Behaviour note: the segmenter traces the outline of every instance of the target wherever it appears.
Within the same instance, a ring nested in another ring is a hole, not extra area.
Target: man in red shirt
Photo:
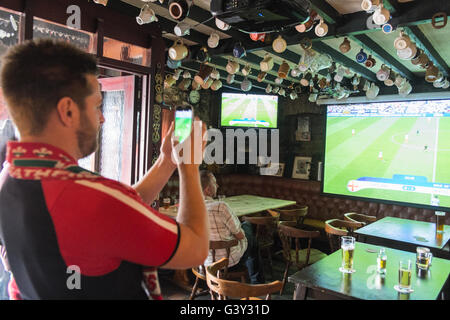
[[[131,188],[78,167],[77,161],[95,151],[97,147],[99,131],[104,120],[101,109],[102,97],[97,77],[96,61],[92,56],[68,44],[49,40],[37,40],[18,45],[9,50],[2,60],[1,84],[10,114],[20,133],[20,141],[9,143],[7,152],[8,174],[0,192],[0,245],[5,246],[13,277],[23,299],[147,299],[142,284],[144,267],[148,266],[175,269],[184,269],[201,264],[208,254],[208,222],[199,179],[198,162],[183,163],[174,150],[174,142],[167,138],[163,141],[159,158],[143,179]],[[176,168],[180,177],[180,207],[176,221],[161,214],[149,206],[163,187]],[[191,143],[193,160],[195,150],[204,150],[204,141],[195,141],[192,136],[183,143]],[[73,270],[79,274],[79,281],[72,282]],[[200,123],[203,133],[207,129]],[[171,126],[168,137],[174,132]]]

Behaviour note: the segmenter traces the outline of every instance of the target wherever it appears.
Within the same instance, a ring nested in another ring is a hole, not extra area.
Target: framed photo
[[[296,141],[310,141],[311,139],[310,123],[310,119],[307,115],[302,117],[298,117],[297,120],[297,129],[295,135],[296,133]]]
[[[260,167],[260,175],[268,175],[282,177],[284,172],[285,167],[285,163],[269,163],[268,165]]]
[[[303,179],[309,179],[311,164],[312,159],[313,158],[309,157],[296,156],[294,160],[294,164],[293,169],[292,178]]]

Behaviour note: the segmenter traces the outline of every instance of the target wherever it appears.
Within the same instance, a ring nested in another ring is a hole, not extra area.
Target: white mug
[[[373,18],[374,23],[379,24],[377,25],[382,25],[388,22],[390,18],[390,13],[387,9],[382,6],[379,6],[375,11],[372,18]]]
[[[184,59],[188,54],[188,50],[181,40],[177,40],[171,48],[170,46],[168,53],[170,58],[175,61]]]
[[[275,80],[275,83],[280,84],[283,82],[283,79],[279,77],[278,76]]]
[[[191,34],[190,33],[190,25],[184,22],[179,22],[174,28],[174,33],[178,36],[180,37]]]
[[[325,36],[328,32],[328,25],[321,20],[321,22],[320,23],[316,25],[315,30],[315,34],[320,37],[321,37]]]
[[[367,91],[366,94],[367,98],[371,99],[375,99],[377,96],[379,92],[379,87],[373,83],[372,83],[370,87]]]
[[[285,96],[285,92],[284,88],[281,88],[278,93],[279,95],[284,96]]]
[[[270,93],[272,91],[272,87],[271,84],[268,84],[265,90],[267,92],[265,93]]]
[[[379,0],[363,0],[361,4],[361,7],[364,11],[369,12],[373,12],[376,8],[377,4],[378,6],[380,2]]]
[[[291,99],[294,100],[298,97],[297,93],[294,91],[292,91],[289,96],[290,96]]]
[[[181,69],[176,69],[174,72],[173,78],[176,80],[178,80],[180,76],[183,72],[183,70]]]
[[[219,43],[220,37],[217,33],[213,32],[210,36],[207,41],[209,47],[211,48],[215,48],[217,47]]]
[[[281,89],[278,87],[274,87],[272,91],[272,93],[276,93],[274,94],[279,93],[277,92]]]
[[[308,100],[313,103],[317,101],[318,95],[318,94],[314,92],[310,94]]]
[[[155,12],[151,9],[149,5],[145,4],[141,9],[139,16],[136,17],[136,20],[139,25],[145,24],[158,21],[158,19],[155,14]]]
[[[215,19],[215,23],[218,28],[224,31],[226,31],[230,29],[231,27],[230,25],[216,18]]]
[[[238,72],[240,67],[239,68],[239,63],[231,60],[229,60],[227,65],[226,68],[227,72],[230,74],[234,74]]]
[[[190,79],[192,77],[189,71],[187,70],[186,69],[183,73],[182,77],[185,79]]]

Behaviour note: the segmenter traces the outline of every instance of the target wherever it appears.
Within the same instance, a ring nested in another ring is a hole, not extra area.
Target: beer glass
[[[438,233],[442,233],[444,232],[444,228],[445,212],[440,211],[436,211],[435,213],[436,219],[436,232]]]
[[[163,205],[164,209],[168,209],[170,205],[171,199],[169,198],[164,198],[163,201]]]
[[[352,273],[356,271],[353,268],[354,251],[355,247],[355,239],[354,237],[346,236],[341,237],[342,260],[342,264],[339,270],[344,273]]]
[[[411,267],[412,263],[411,260],[403,260],[399,262],[399,283],[394,288],[398,291],[404,293],[412,292],[411,285],[411,281],[412,271]]]
[[[378,255],[377,260],[377,269],[378,273],[382,274],[386,274],[387,256],[384,248],[381,248]]]
[[[432,255],[429,248],[423,247],[417,247],[416,250],[416,265],[418,269],[424,270],[428,270],[431,265]]]

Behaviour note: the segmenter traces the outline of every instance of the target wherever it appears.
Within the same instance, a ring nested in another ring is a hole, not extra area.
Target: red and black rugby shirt
[[[0,191],[0,243],[5,246],[12,272],[23,299],[147,299],[142,286],[142,266],[159,266],[168,262],[177,250],[179,239],[179,226],[174,220],[159,213],[144,203],[134,189],[87,171],[78,166],[75,160],[65,152],[48,144],[9,142],[7,160],[10,164],[9,173]],[[81,280],[79,288],[74,287],[73,270],[79,270]]]

